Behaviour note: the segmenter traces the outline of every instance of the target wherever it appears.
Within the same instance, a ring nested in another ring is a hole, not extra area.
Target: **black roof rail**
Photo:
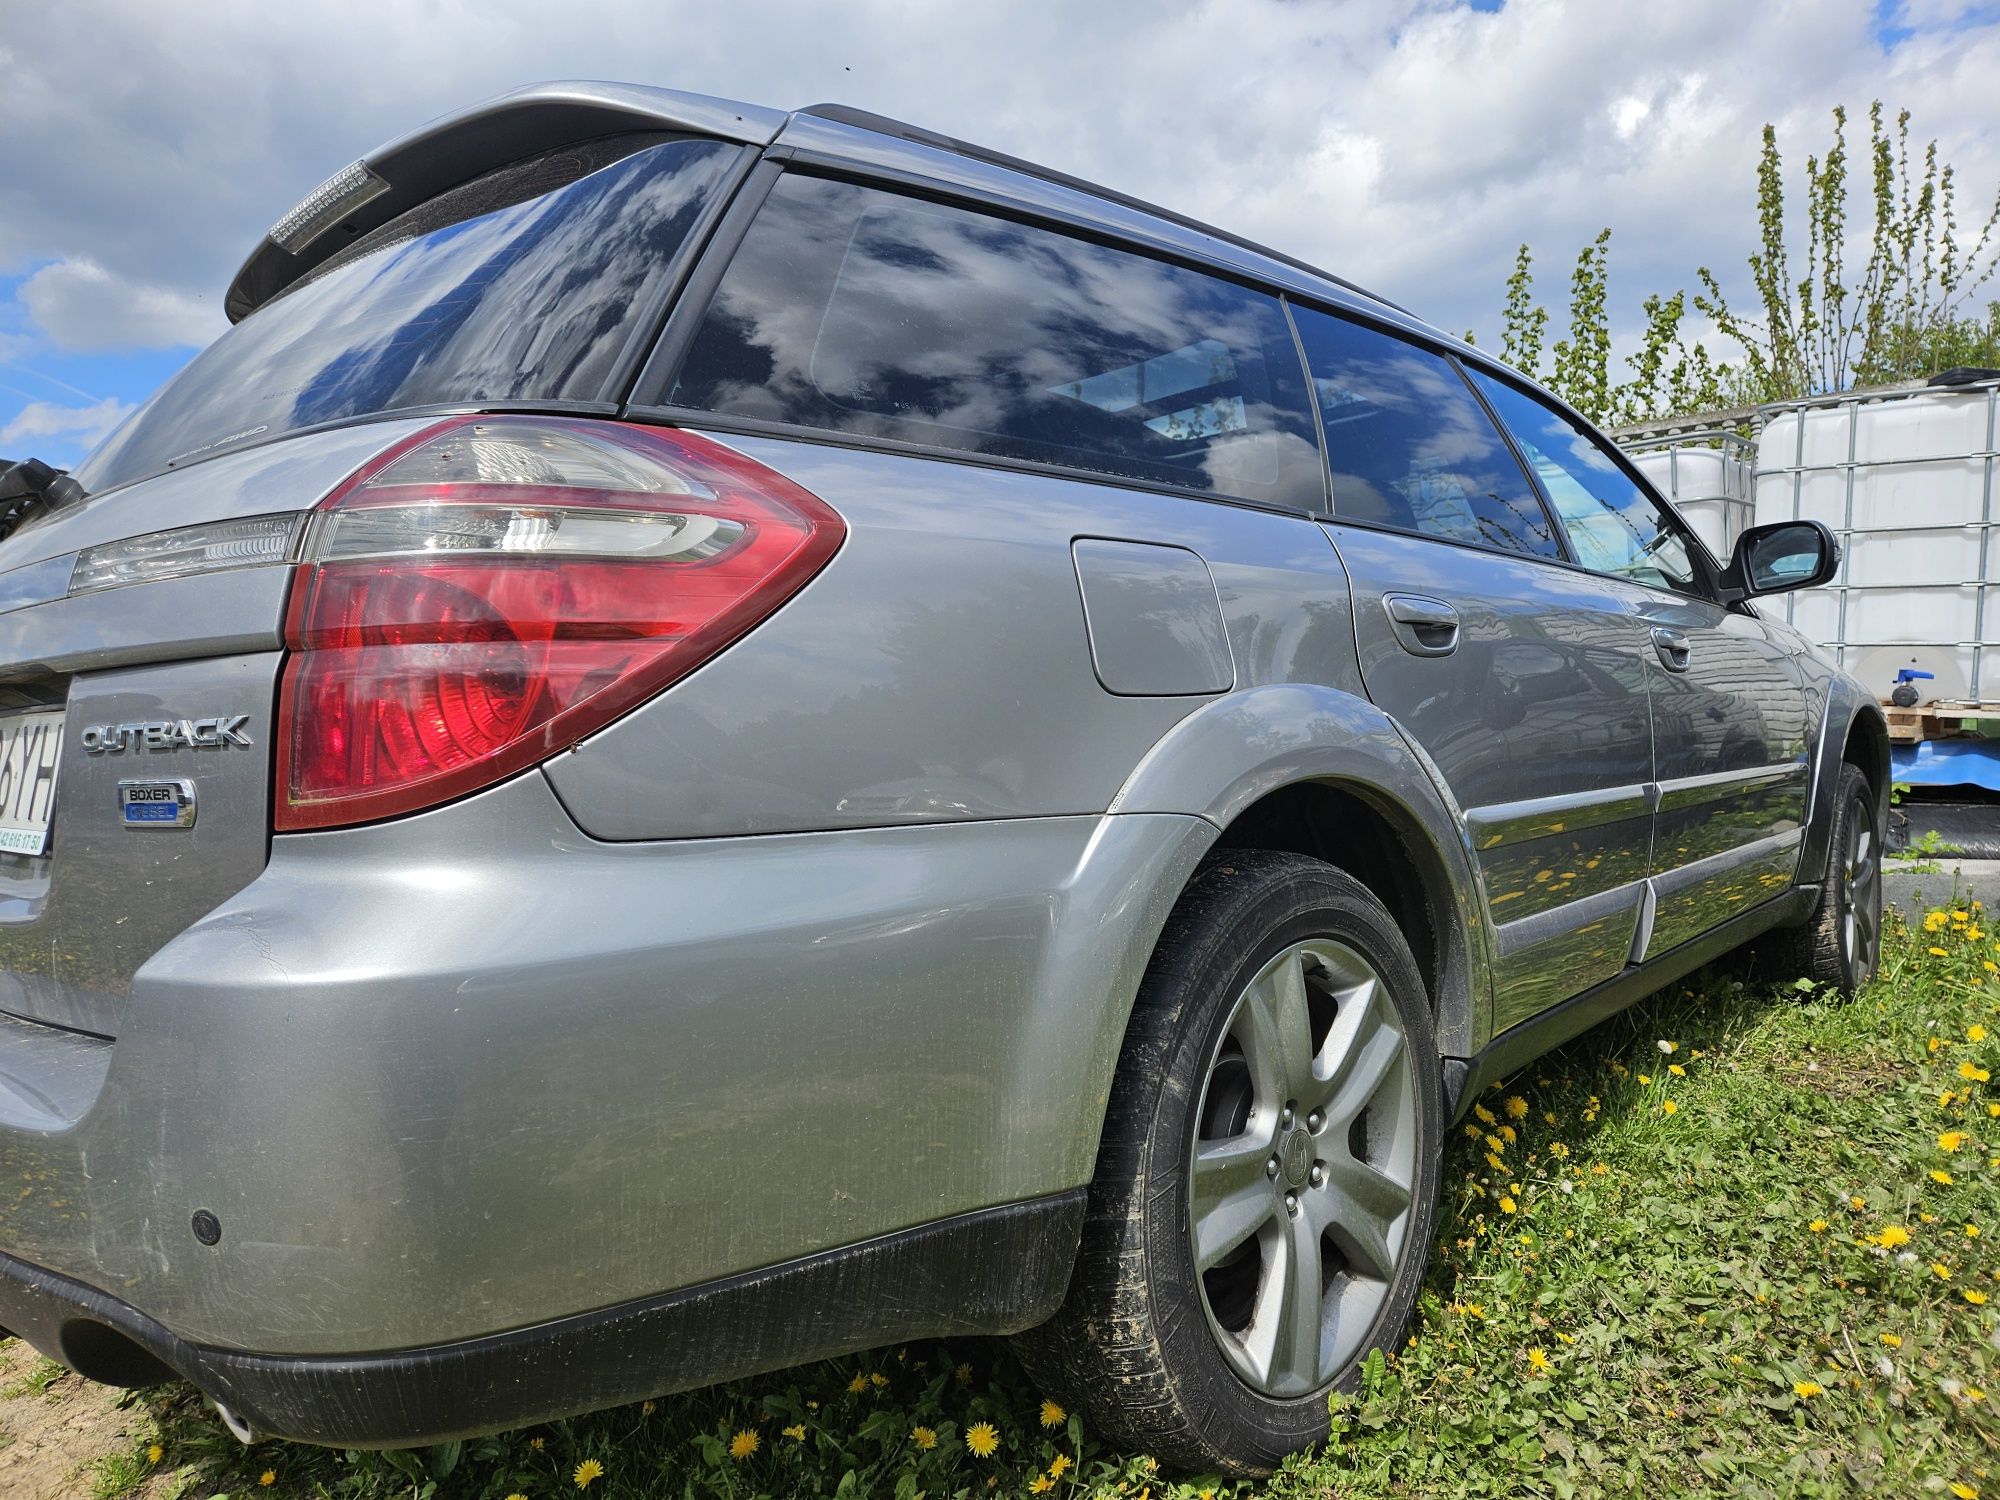
[[[1416,315],[1400,305],[1310,263],[1170,209],[1036,163],[889,117],[836,103],[821,103],[802,108],[797,113],[906,140],[1028,176],[1118,205],[1229,244],[1335,285],[1413,319]]]

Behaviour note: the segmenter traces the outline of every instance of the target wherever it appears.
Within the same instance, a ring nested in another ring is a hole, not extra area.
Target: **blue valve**
[[[1919,691],[1912,685],[1915,680],[1935,680],[1935,673],[1909,668],[1899,669],[1895,680],[1896,684],[1891,694],[1891,702],[1898,707],[1913,707],[1918,703]]]
[[[1915,680],[1934,680],[1935,673],[1908,668],[1903,668],[1897,672],[1896,683],[1903,683]]]

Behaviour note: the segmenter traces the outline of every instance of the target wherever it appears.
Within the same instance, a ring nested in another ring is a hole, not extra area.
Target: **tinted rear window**
[[[78,470],[89,490],[106,489],[233,445],[312,425],[436,403],[602,399],[612,363],[737,148],[720,143],[647,135],[609,138],[507,167],[424,204],[377,230],[220,337],[170,381]]]
[[[1302,507],[1317,506],[1323,493],[1316,439],[1295,347],[1277,299],[1198,272],[1013,221],[844,183],[791,174],[778,183],[732,263],[667,399],[674,406],[1034,461]]]

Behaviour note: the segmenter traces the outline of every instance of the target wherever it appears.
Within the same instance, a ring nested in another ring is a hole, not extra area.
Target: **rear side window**
[[[95,492],[238,443],[320,423],[438,403],[598,400],[618,353],[738,147],[650,134],[607,138],[505,167],[417,207],[355,243],[311,276],[234,326],[174,377],[78,471],[79,480]]]
[[[1451,361],[1404,340],[1313,309],[1300,308],[1295,313],[1321,409],[1331,474],[1332,508],[1336,516],[1549,558],[1563,556],[1554,526],[1516,458]]]
[[[674,406],[1046,463],[1307,508],[1320,501],[1319,461],[1303,379],[1277,299],[1191,270],[998,217],[794,173],[780,180],[727,271],[667,399]]]
[[[1578,562],[1589,569],[1680,592],[1700,593],[1686,543],[1661,504],[1648,494],[1620,467],[1600,440],[1556,409],[1512,385],[1479,371],[1473,377],[1535,470],[1567,532]]]

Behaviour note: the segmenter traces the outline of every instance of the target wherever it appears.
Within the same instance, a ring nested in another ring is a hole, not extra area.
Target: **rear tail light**
[[[483,787],[566,748],[700,665],[772,612],[825,564],[845,536],[837,514],[783,476],[697,434],[593,420],[523,416],[451,418],[371,463],[312,515],[292,596],[280,710],[277,829],[323,828],[404,814]]]

